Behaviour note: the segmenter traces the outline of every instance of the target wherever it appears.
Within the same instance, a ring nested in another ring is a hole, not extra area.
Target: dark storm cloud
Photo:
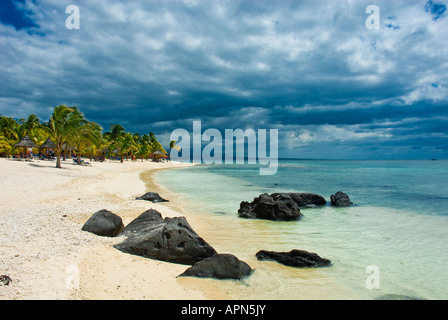
[[[13,26],[17,30],[28,28],[38,28],[38,26],[33,20],[31,16],[32,12],[24,8],[25,0],[8,0],[6,1],[2,1],[0,8],[0,23],[7,25]]]
[[[42,1],[7,2],[10,6],[18,3],[22,19],[32,18],[31,23],[11,25],[0,19],[1,72],[0,85],[0,113],[20,118],[34,112],[45,120],[57,104],[78,105],[90,120],[98,122],[107,130],[112,123],[122,123],[127,130],[144,133],[152,130],[165,139],[169,139],[169,132],[180,127],[191,129],[192,120],[203,120],[203,128],[279,128],[282,152],[286,156],[312,155],[314,148],[328,151],[330,157],[369,155],[370,151],[385,145],[393,154],[393,144],[397,143],[396,157],[412,156],[401,152],[429,142],[427,137],[441,133],[443,122],[431,126],[425,121],[416,123],[421,140],[409,130],[411,124],[402,119],[434,119],[446,115],[448,78],[446,21],[442,1],[376,1],[381,13],[380,30],[368,30],[365,25],[367,1],[230,1],[220,0],[150,1],[70,1],[48,0]],[[80,30],[69,30],[65,28],[66,7],[73,4],[80,8]],[[433,140],[434,148],[442,147],[442,138]],[[408,149],[399,145],[407,140]]]

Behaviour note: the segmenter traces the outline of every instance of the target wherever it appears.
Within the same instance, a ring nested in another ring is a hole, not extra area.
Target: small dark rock
[[[325,266],[331,264],[330,260],[322,258],[315,253],[308,252],[303,250],[292,250],[289,252],[279,252],[262,250],[257,252],[256,256],[258,260],[273,260],[285,265],[289,266],[298,267],[318,267]]]
[[[168,200],[164,199],[157,193],[151,192],[149,192],[139,197],[134,198],[137,200],[143,200],[150,201],[154,203],[163,202],[168,202]]]
[[[124,227],[121,217],[107,210],[103,209],[93,214],[90,219],[86,222],[82,228],[83,231],[87,231],[95,234],[101,236],[114,237],[122,231]]]
[[[189,276],[210,278],[223,279],[235,279],[239,280],[251,274],[252,270],[250,266],[233,255],[229,254],[216,254],[213,256],[205,259],[195,264],[179,276]]]
[[[12,279],[7,275],[1,275],[0,278],[0,284],[5,286],[9,286],[9,285],[12,281]]]
[[[332,195],[330,196],[331,204],[332,206],[341,207],[347,207],[353,205],[353,204],[350,200],[349,196],[346,194],[340,191],[339,191]]]

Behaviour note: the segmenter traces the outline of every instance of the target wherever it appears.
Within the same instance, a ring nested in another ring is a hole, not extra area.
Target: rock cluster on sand
[[[292,250],[289,252],[279,252],[262,250],[257,252],[256,256],[258,260],[273,260],[278,262],[287,266],[300,267],[317,267],[326,266],[332,263],[330,260],[321,257],[315,253],[310,252],[303,250]]]
[[[353,205],[353,204],[350,200],[349,196],[346,194],[340,191],[339,191],[332,195],[330,196],[331,204],[332,206],[341,207],[347,207]]]
[[[113,237],[117,236],[123,229],[124,227],[121,217],[107,210],[103,209],[94,213],[88,221],[83,225],[82,230],[90,232],[100,236]]]
[[[252,270],[249,265],[230,254],[219,254],[194,231],[188,223],[185,217],[163,218],[159,212],[150,208],[131,222],[124,228],[120,228],[120,232],[118,235],[127,237],[120,243],[114,245],[115,248],[123,252],[140,256],[179,264],[192,265],[192,266],[179,276],[210,277],[220,279],[241,279],[249,275]],[[101,210],[100,213],[95,213],[87,222],[96,221],[97,229],[103,224],[108,227],[110,223],[107,219],[97,219],[105,215],[114,220],[117,219],[114,214],[106,214],[107,210]],[[82,227],[84,231],[90,231],[90,229]]]

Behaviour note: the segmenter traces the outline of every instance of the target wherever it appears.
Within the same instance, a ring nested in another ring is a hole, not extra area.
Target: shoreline
[[[161,187],[142,178],[153,175],[155,171],[194,165],[182,163],[127,162],[121,163],[110,161],[102,163],[93,162],[91,167],[72,165],[70,161],[62,162],[62,169],[54,169],[54,162],[45,161],[23,162],[0,158],[0,174],[3,199],[0,214],[0,253],[2,257],[0,273],[8,275],[13,281],[7,286],[0,286],[0,300],[26,299],[37,300],[45,299],[58,300],[96,300],[100,299],[121,300],[149,299],[154,300],[184,300],[229,299],[229,295],[221,289],[219,280],[184,277],[177,278],[188,266],[144,258],[120,252],[111,246],[122,241],[123,237],[108,238],[81,231],[82,226],[92,214],[101,209],[107,209],[119,215],[125,225],[150,208],[157,210],[164,216],[185,216],[194,229],[201,236],[198,219],[191,218],[179,207],[174,207],[172,202],[176,195],[171,193],[167,203],[155,203],[135,200],[135,196],[141,195],[148,191],[166,193]]]

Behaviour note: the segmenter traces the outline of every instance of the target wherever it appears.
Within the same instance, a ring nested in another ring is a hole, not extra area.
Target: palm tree
[[[173,141],[170,141],[169,151],[169,155],[168,156],[170,161],[171,159],[171,150],[174,149],[178,151],[180,151],[180,147],[176,145],[176,141],[175,140],[171,140]]]
[[[104,135],[107,140],[115,142],[116,141],[118,137],[123,136],[125,133],[125,129],[119,124],[112,124],[110,128],[111,131],[107,132],[104,133]]]
[[[30,114],[27,119],[28,120],[22,119],[20,121],[22,126],[23,125],[25,128],[27,136],[31,131],[31,130],[40,126],[41,124],[39,119],[38,116],[34,114]]]
[[[12,153],[12,145],[5,136],[1,135],[0,136],[0,155],[5,154],[9,157]]]
[[[65,105],[60,105],[55,107],[52,115],[47,125],[46,124],[46,129],[52,138],[56,145],[56,168],[61,168],[61,162],[60,160],[62,151],[62,147],[63,143],[67,141],[74,132],[79,129],[82,125],[86,123],[87,121],[77,107],[68,107]]]
[[[140,158],[143,163],[143,159],[148,155],[150,150],[150,146],[148,144],[144,143],[139,143],[137,148],[138,148],[136,155]]]
[[[137,150],[137,145],[134,140],[133,135],[130,133],[124,133],[123,135],[119,136],[114,144],[115,145],[119,155],[120,155],[120,162],[123,163],[123,155],[129,153],[129,152],[133,152]]]
[[[77,148],[77,153],[78,161],[82,160],[81,159],[81,155],[85,148],[89,147],[93,145],[101,143],[102,135],[101,137],[102,127],[94,122],[88,122],[83,124],[75,131],[68,137],[68,141],[75,147]]]
[[[16,143],[20,141],[16,131],[18,127],[20,127],[16,120],[15,121],[12,117],[8,117],[3,115],[0,118],[0,153],[5,153],[3,154],[11,155],[14,150],[12,146]],[[20,138],[24,138],[22,134]]]

